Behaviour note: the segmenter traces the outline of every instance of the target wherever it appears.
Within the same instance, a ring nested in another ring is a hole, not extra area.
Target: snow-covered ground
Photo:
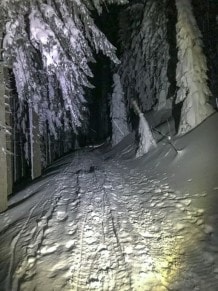
[[[193,291],[217,291],[218,281],[218,162],[218,137],[217,133],[218,115],[217,112],[197,128],[188,134],[172,141],[177,149],[178,153],[164,140],[159,143],[158,147],[144,157],[136,159],[134,153],[133,136],[129,135],[112,150],[106,150],[106,147],[80,150],[58,161],[50,167],[42,177],[11,198],[9,210],[0,216],[0,290],[12,291],[21,290],[27,291],[90,290],[141,290],[162,291],[166,290]]]

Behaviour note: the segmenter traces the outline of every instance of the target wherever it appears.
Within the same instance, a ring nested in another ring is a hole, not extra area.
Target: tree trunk
[[[42,172],[41,165],[41,154],[40,143],[39,124],[39,120],[38,115],[35,111],[33,107],[29,103],[29,117],[30,137],[31,157],[31,175],[32,179],[34,179],[40,176],[41,176],[41,170]]]
[[[6,123],[5,102],[5,92],[4,71],[3,64],[4,63],[0,62],[0,212],[1,212],[7,209],[8,193],[8,179],[7,164],[6,143]],[[0,43],[2,43],[1,38],[2,40],[2,35],[0,30]]]
[[[11,94],[10,77],[9,72],[7,68],[4,68],[4,78],[7,85],[5,88],[5,96],[6,94],[7,98],[5,101],[6,111],[5,120],[10,132],[6,135],[6,142],[7,156],[6,154],[7,162],[7,170],[8,188],[8,195],[12,193],[13,185],[13,132],[12,127],[13,129],[12,122],[12,118],[11,107],[12,109],[11,102]]]

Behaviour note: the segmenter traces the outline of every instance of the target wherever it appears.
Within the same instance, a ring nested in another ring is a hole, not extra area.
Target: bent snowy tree
[[[136,113],[138,114],[139,118],[139,127],[138,131],[139,135],[139,144],[138,149],[136,155],[136,157],[140,157],[147,153],[149,150],[156,147],[156,142],[154,138],[148,123],[144,115],[141,111],[136,101],[134,100],[132,103],[133,106]]]

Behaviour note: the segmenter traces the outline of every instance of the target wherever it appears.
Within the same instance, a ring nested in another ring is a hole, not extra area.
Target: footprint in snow
[[[40,251],[41,255],[46,255],[54,253],[57,249],[58,247],[58,245],[53,245],[55,246],[47,247],[48,246],[43,247]]]
[[[69,240],[65,245],[65,247],[68,249],[66,250],[71,250],[75,245],[75,241],[73,240]]]
[[[57,211],[56,218],[58,221],[65,221],[68,217],[67,213],[64,211]]]

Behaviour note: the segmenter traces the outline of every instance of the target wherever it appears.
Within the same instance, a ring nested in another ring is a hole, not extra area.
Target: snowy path
[[[211,233],[214,231],[211,226],[204,223],[204,210],[195,208],[192,202],[203,194],[197,194],[192,197],[188,194],[173,191],[168,185],[155,180],[148,180],[143,173],[129,168],[120,162],[113,160],[104,161],[98,152],[82,151],[76,154],[73,159],[69,160],[62,172],[57,174],[48,188],[36,195],[26,215],[14,222],[11,212],[0,215],[1,220],[8,221],[9,225],[0,234],[0,290],[12,291],[21,290],[27,291],[36,290],[42,291],[67,290],[123,290],[161,291],[168,290],[203,290],[216,291],[218,284],[218,264],[218,245],[212,241]]]

